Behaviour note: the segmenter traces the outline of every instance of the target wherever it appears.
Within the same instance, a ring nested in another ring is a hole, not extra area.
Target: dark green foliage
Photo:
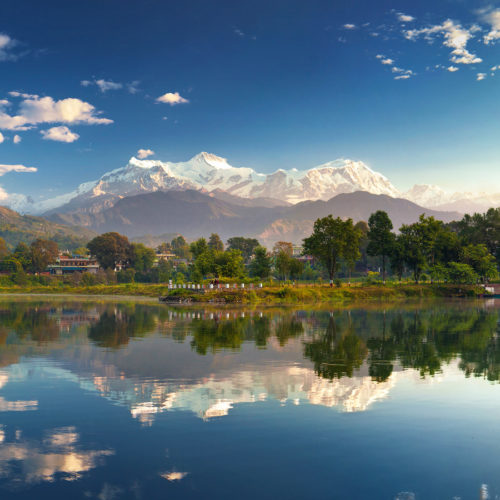
[[[305,254],[313,256],[324,265],[328,273],[330,280],[333,280],[339,264],[339,260],[342,258],[350,262],[355,262],[359,257],[359,240],[361,236],[360,231],[354,227],[352,219],[343,220],[339,218],[334,219],[332,215],[315,220],[313,234],[304,240],[303,250]]]
[[[87,244],[87,247],[92,255],[96,258],[103,269],[113,269],[120,265],[125,266],[129,264],[131,253],[131,246],[127,237],[115,232],[108,232],[96,237]]]
[[[247,264],[254,253],[256,247],[260,245],[257,239],[252,238],[238,237],[232,237],[227,240],[227,245],[228,249],[233,250],[239,250]]]
[[[209,239],[208,243],[208,247],[212,250],[219,251],[223,251],[224,249],[224,245],[219,235],[215,233],[212,233]]]
[[[272,261],[270,256],[269,256],[265,247],[259,246],[254,249],[254,257],[249,266],[250,274],[251,277],[256,277],[264,279],[269,277],[271,272]]]
[[[387,213],[383,211],[378,211],[370,216],[368,224],[369,228],[367,236],[368,240],[367,251],[368,255],[375,256],[380,256],[382,260],[382,266],[383,280],[385,283],[386,271],[386,261],[393,251],[395,236],[392,232],[393,225]]]

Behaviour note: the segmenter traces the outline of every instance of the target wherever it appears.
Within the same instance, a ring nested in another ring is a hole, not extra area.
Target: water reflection
[[[196,472],[196,461],[170,460],[168,441],[153,433],[169,418],[167,427],[179,421],[178,434],[186,424],[191,430],[179,437],[178,456],[201,443],[189,441],[189,432],[200,427],[219,429],[218,440],[227,435],[243,440],[241,429],[254,424],[262,408],[275,408],[279,415],[273,435],[266,434],[265,424],[252,437],[264,447],[262,435],[271,440],[294,422],[292,415],[311,408],[329,416],[318,423],[322,436],[310,437],[315,420],[308,421],[306,434],[320,449],[321,440],[333,436],[323,461],[328,464],[337,442],[344,453],[352,444],[342,443],[342,435],[348,428],[338,423],[334,433],[329,426],[336,413],[357,413],[356,420],[368,409],[388,408],[402,387],[440,388],[448,380],[473,380],[485,387],[500,380],[498,330],[499,310],[496,303],[470,302],[352,310],[315,310],[282,309],[250,310],[176,309],[154,304],[39,300],[0,303],[0,481],[15,489],[20,485],[67,484],[98,474],[100,482],[86,486],[94,497],[119,496],[136,488],[133,477],[127,486],[120,482],[121,472],[111,480],[99,473],[122,455],[129,460],[140,445],[134,441],[134,432],[152,433],[139,461],[154,456],[141,487],[156,480],[166,488],[191,487],[208,463],[204,462]],[[421,498],[413,484],[400,484],[391,491],[390,498]],[[353,431],[357,458],[364,454],[366,428]],[[103,427],[100,439],[88,438],[96,430],[85,421],[96,418],[95,428]],[[398,432],[398,423],[415,414],[415,408],[391,424],[391,432]],[[373,435],[387,436],[387,429],[377,428]],[[313,476],[321,465],[317,463],[307,473]],[[252,418],[240,419],[245,411],[252,412]],[[410,460],[402,448],[402,460]],[[189,498],[185,490],[178,498]],[[482,441],[479,451],[489,445]],[[279,420],[286,414],[291,421]],[[107,440],[115,432],[115,441]],[[100,411],[107,416],[99,420]]]
[[[11,436],[7,428],[2,428],[0,436],[0,477],[7,477],[11,483],[36,483],[44,481],[53,482],[56,478],[67,481],[72,481],[80,478],[82,474],[96,467],[102,458],[113,454],[113,450],[80,450],[79,439],[81,438],[74,427],[47,430],[43,440],[39,441],[23,439],[19,430]]]
[[[500,353],[497,334],[498,310],[480,304],[454,305],[384,310],[320,311],[294,310],[248,311],[179,310],[144,304],[40,303],[20,302],[0,306],[0,365],[6,367],[25,356],[48,356],[63,362],[65,376],[77,379],[81,387],[93,391],[114,402],[129,407],[131,416],[146,424],[151,424],[156,414],[173,409],[188,409],[204,419],[226,415],[237,404],[264,401],[270,398],[282,402],[318,404],[349,412],[366,410],[372,403],[385,399],[399,379],[434,376],[450,363],[467,377],[476,376],[491,381],[499,381]],[[0,411],[36,410],[38,401],[28,400],[10,401],[0,395]],[[6,371],[0,373],[0,389],[8,376]]]

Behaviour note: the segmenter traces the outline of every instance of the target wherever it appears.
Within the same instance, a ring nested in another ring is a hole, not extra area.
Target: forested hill
[[[84,245],[97,234],[88,229],[75,226],[69,226],[53,222],[40,217],[28,215],[22,215],[8,208],[0,206],[0,235],[5,241],[9,249],[13,249],[18,243],[22,241],[28,244],[38,238],[50,239],[56,241],[61,249],[74,249]]]

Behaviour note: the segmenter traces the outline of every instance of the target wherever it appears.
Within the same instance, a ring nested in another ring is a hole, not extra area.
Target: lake
[[[499,300],[412,303],[349,309],[265,308],[260,309],[174,308],[152,302],[102,299],[10,298],[0,299],[0,499],[9,499],[301,499],[483,499],[500,497],[500,381]]]

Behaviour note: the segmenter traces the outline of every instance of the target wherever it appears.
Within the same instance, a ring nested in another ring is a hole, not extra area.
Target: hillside
[[[86,244],[91,239],[96,235],[90,229],[73,226],[69,226],[56,223],[40,217],[26,215],[22,215],[8,208],[0,206],[0,235],[6,242],[8,247],[12,249],[20,242],[29,243],[38,238],[52,239],[58,243],[60,248],[69,249],[73,249]]]
[[[128,197],[120,200],[113,206],[94,214],[86,214],[85,218],[89,227],[96,232],[117,231],[134,238],[146,235],[156,236],[166,233],[180,233],[190,239],[216,232],[224,239],[236,235],[257,236],[268,246],[279,240],[299,242],[311,232],[314,220],[330,214],[344,218],[351,217],[356,221],[368,219],[371,213],[377,210],[385,210],[393,221],[396,231],[402,224],[415,222],[422,213],[433,216],[446,222],[462,218],[460,213],[452,212],[442,212],[423,208],[407,200],[361,192],[340,194],[327,201],[309,201],[290,206],[266,207],[239,205],[237,197],[231,197],[232,203],[192,190],[182,191],[158,192]],[[57,222],[82,222],[79,217],[72,218],[70,214],[59,215],[55,214],[50,217]]]

